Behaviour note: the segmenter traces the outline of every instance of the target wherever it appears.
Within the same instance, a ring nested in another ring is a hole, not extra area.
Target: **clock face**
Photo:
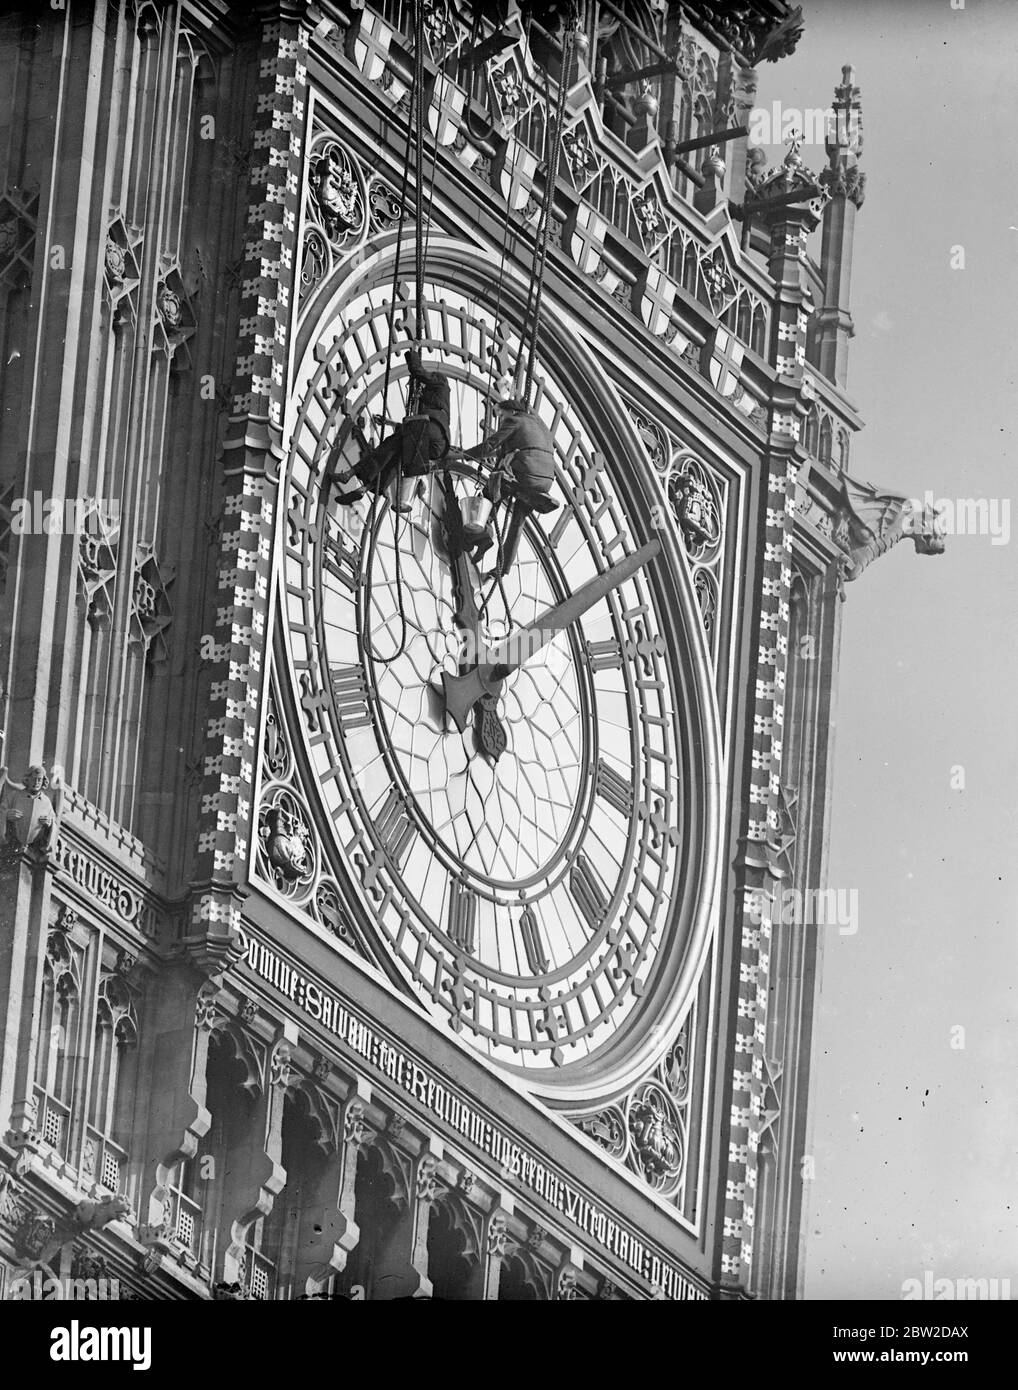
[[[479,651],[511,636],[653,537],[648,518],[623,504],[615,465],[599,453],[580,399],[569,399],[545,363],[537,369],[537,408],[554,436],[557,509],[525,521],[515,563],[500,586],[482,578],[472,561],[458,572],[447,529],[452,507],[470,502],[478,488],[475,466],[458,460],[428,478],[410,513],[400,516],[385,499],[344,506],[327,477],[327,460],[337,440],[350,463],[358,457],[351,428],[357,420],[370,441],[402,419],[406,408],[406,304],[399,304],[390,331],[388,284],[349,296],[306,354],[294,414],[285,499],[282,619],[295,706],[305,712],[305,746],[330,860],[383,964],[437,1016],[494,1060],[548,1083],[575,1079],[638,1034],[649,1001],[689,945],[688,901],[701,816],[694,808],[688,688],[668,634],[673,610],[665,556],[636,571],[524,659],[504,681],[493,706],[507,745],[496,760],[481,746],[475,718],[461,731],[446,712],[442,677],[466,671]],[[451,378],[453,445],[468,449],[492,429],[499,376],[515,362],[518,340],[493,312],[450,286],[428,285],[426,364]],[[463,626],[465,588],[481,613],[477,629]],[[646,467],[633,456],[618,467]],[[385,392],[390,337],[395,343]]]

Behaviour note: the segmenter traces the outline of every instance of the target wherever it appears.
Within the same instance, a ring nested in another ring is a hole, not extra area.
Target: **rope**
[[[538,248],[538,266],[533,298],[533,316],[526,372],[523,389],[523,399],[529,402],[533,379],[540,333],[541,309],[552,209],[561,155],[564,110],[576,28],[578,21],[574,16],[564,31],[562,64],[553,138],[549,132],[548,141],[552,144],[548,163],[545,192],[537,236]],[[530,297],[528,292],[528,310]]]
[[[410,161],[413,146],[415,165],[415,305],[414,345],[419,349],[425,337],[424,288],[425,248],[422,235],[423,207],[424,124],[426,109],[424,97],[424,2],[419,0],[415,8],[414,69],[402,177],[393,277],[387,327],[389,344],[383,381],[382,404],[383,415],[377,448],[384,442],[391,376],[396,299],[405,226]],[[395,502],[393,506],[393,545],[395,561],[396,604],[400,622],[400,639],[394,652],[385,658],[375,651],[370,634],[371,578],[382,516],[378,509],[381,495],[378,491],[373,494],[368,516],[368,544],[364,606],[362,616],[362,644],[373,662],[385,666],[390,665],[405,653],[409,632],[403,590],[401,542],[405,524],[398,509],[402,493],[402,455],[397,454],[395,470]],[[419,399],[419,387],[412,383],[408,390],[405,414],[415,415]],[[432,180],[432,199],[434,186],[434,166]]]

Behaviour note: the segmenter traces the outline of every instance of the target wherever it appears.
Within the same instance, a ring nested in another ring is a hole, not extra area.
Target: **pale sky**
[[[814,1180],[808,1208],[805,1297],[899,1299],[908,1278],[1009,1278],[1018,1298],[1018,1121],[1014,1053],[1018,952],[1013,854],[1018,748],[1014,711],[1018,680],[1018,540],[994,544],[990,535],[954,535],[941,558],[917,557],[905,541],[847,588],[837,709],[829,884],[860,895],[857,934],[827,930],[824,982],[815,1046]],[[867,425],[852,447],[854,476],[919,497],[986,498],[1002,522],[1013,497],[1017,361],[1014,318],[1018,297],[1018,183],[1013,124],[1018,8],[1013,0],[894,0],[804,0],[806,31],[793,58],[761,67],[759,104],[826,108],[845,62],[853,63],[862,93],[867,194],[856,224],[849,391]],[[800,153],[815,171],[824,165],[822,148],[806,145]],[[964,250],[964,269],[951,269],[952,247]]]

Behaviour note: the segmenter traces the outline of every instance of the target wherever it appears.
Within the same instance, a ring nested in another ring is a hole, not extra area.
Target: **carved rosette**
[[[152,351],[163,353],[175,374],[185,371],[192,365],[188,343],[195,333],[197,321],[190,296],[185,288],[180,267],[177,262],[163,260],[161,276],[156,286],[152,332]]]
[[[141,280],[140,259],[142,253],[143,233],[139,228],[129,226],[117,210],[113,210],[107,229],[103,258],[104,284],[112,312],[112,322],[115,327],[135,320],[137,313],[137,290]]]
[[[285,896],[297,900],[306,899],[314,882],[318,867],[318,853],[309,815],[303,801],[290,788],[278,785],[268,789],[262,798],[258,820],[258,866],[263,878]]]

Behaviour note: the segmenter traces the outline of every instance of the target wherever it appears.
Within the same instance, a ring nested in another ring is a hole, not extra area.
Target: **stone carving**
[[[301,802],[290,789],[277,787],[268,794],[259,814],[259,861],[264,876],[280,891],[289,896],[304,896],[315,878],[317,856],[307,814]]]
[[[371,1134],[366,1117],[366,1106],[359,1100],[353,1100],[347,1106],[344,1114],[343,1125],[344,1142],[352,1147],[359,1147],[369,1140]]]
[[[621,1160],[626,1154],[629,1144],[625,1118],[621,1110],[614,1106],[610,1106],[596,1113],[582,1117],[577,1123],[581,1131],[601,1146],[611,1157]]]
[[[338,887],[331,879],[323,879],[316,888],[313,903],[314,914],[326,929],[345,944],[361,952],[360,944],[355,936]]]
[[[111,238],[108,238],[104,256],[106,270],[111,280],[119,284],[125,279],[127,261],[125,249]]]
[[[828,192],[831,197],[846,196],[857,208],[861,208],[865,200],[866,174],[857,167],[839,164],[836,168],[829,168],[822,171],[819,177],[819,182]]]
[[[598,161],[583,121],[577,123],[562,135],[562,148],[574,185],[578,188],[583,188],[589,180],[597,172]]]
[[[798,6],[779,23],[759,40],[752,54],[752,61],[754,65],[762,61],[775,62],[793,53],[804,30],[802,6]]]
[[[293,811],[284,806],[277,806],[269,811],[266,820],[268,830],[267,839],[268,858],[285,879],[292,881],[300,877],[306,870],[308,862],[308,832]]]
[[[110,1272],[106,1260],[101,1256],[96,1255],[85,1249],[74,1249],[71,1268],[71,1278],[75,1280],[95,1281],[97,1284],[101,1281],[108,1283],[110,1279]]]
[[[119,518],[115,519],[94,499],[86,498],[83,520],[78,539],[78,576],[81,593],[85,603],[86,620],[93,629],[102,629],[109,625],[113,610],[113,592],[117,569],[117,555],[119,532]]]
[[[416,1175],[415,1190],[418,1203],[429,1203],[435,1200],[439,1192],[438,1161],[433,1155],[425,1153],[419,1161]]]
[[[170,653],[164,636],[173,616],[167,591],[175,578],[175,566],[160,563],[151,543],[139,542],[136,548],[132,588],[131,641],[140,646],[148,662],[155,663],[164,661]]]
[[[492,1215],[488,1223],[487,1240],[487,1253],[490,1258],[503,1258],[507,1253],[510,1241],[508,1226],[508,1218],[504,1212],[497,1210]]]
[[[694,590],[701,613],[704,630],[710,637],[713,633],[718,603],[718,593],[716,581],[711,573],[703,567],[696,567],[693,578]]]
[[[156,288],[155,301],[158,316],[153,326],[152,341],[153,351],[161,351],[171,364],[174,372],[184,371],[192,364],[186,344],[195,333],[196,321],[190,298],[185,288],[180,267],[175,261],[164,261],[162,274]]]
[[[265,766],[274,780],[284,780],[290,769],[290,754],[289,745],[278,718],[276,698],[274,690],[270,692],[263,744]]]
[[[335,240],[358,225],[363,216],[360,191],[350,169],[341,156],[338,147],[332,145],[320,156],[313,167],[311,183],[312,191],[324,229],[331,240]]]
[[[219,990],[217,986],[209,982],[202,985],[198,993],[195,1009],[195,1023],[198,1028],[214,1029],[221,1021],[218,1008]]]
[[[398,225],[401,206],[398,194],[394,189],[380,178],[374,178],[370,182],[368,196],[369,226],[372,233],[386,232],[392,230]]]
[[[270,1086],[280,1088],[285,1090],[292,1086],[297,1078],[292,1063],[290,1045],[284,1041],[279,1043],[273,1051],[270,1059],[269,1078]]]
[[[52,1244],[56,1230],[56,1222],[54,1218],[33,1211],[26,1216],[14,1233],[13,1242],[16,1253],[27,1263],[34,1263],[40,1260],[44,1251]]]
[[[630,1105],[628,1120],[635,1164],[649,1184],[655,1188],[674,1187],[679,1177],[683,1163],[683,1147],[681,1127],[675,1108],[666,1093],[654,1083],[648,1083],[638,1089]]]
[[[526,1244],[528,1249],[532,1251],[539,1251],[545,1240],[548,1234],[546,1229],[538,1223],[534,1223],[528,1232],[526,1238]]]
[[[653,192],[649,191],[645,194],[633,196],[632,206],[643,241],[648,246],[654,244],[666,231],[665,217]]]
[[[213,1301],[251,1301],[251,1296],[241,1283],[235,1282],[220,1282],[213,1284]]]
[[[842,504],[836,526],[836,536],[844,538],[842,543],[846,553],[840,563],[841,576],[848,581],[856,579],[872,561],[906,537],[911,538],[917,555],[934,555],[943,553],[945,546],[943,526],[933,508],[901,494],[880,489],[842,474]]]
[[[181,296],[164,284],[159,292],[157,299],[157,307],[164,322],[172,329],[178,328],[183,321],[183,304]]]
[[[680,455],[673,461],[665,481],[666,491],[673,515],[681,530],[687,551],[693,559],[702,560],[716,550],[721,538],[721,507],[717,488],[705,467],[693,455]]]
[[[684,8],[691,23],[716,41],[720,38],[723,46],[731,45],[752,67],[762,61],[775,62],[793,52],[804,29],[804,21],[801,7],[797,7],[777,22],[764,8],[742,4],[733,4],[727,0],[691,0]]]
[[[28,1215],[14,1235],[15,1248],[25,1264],[50,1264],[64,1246],[88,1232],[101,1230],[112,1221],[126,1216],[130,1211],[130,1204],[126,1198],[120,1195],[99,1200],[86,1199],[80,1202],[69,1216],[57,1219],[33,1212]]]
[[[60,780],[54,768],[53,796],[49,795],[51,779],[42,765],[32,765],[27,770],[24,782],[19,783],[10,778],[6,767],[0,767],[0,822],[3,826],[7,844],[14,850],[28,850],[37,855],[45,855],[55,844],[59,828],[62,800]]]

